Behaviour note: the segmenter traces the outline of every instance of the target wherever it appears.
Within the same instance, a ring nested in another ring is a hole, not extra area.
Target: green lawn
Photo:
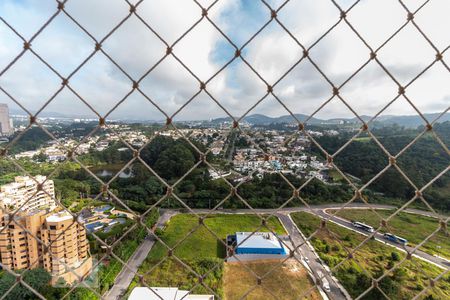
[[[220,239],[225,240],[227,235],[240,231],[256,231],[261,223],[260,217],[253,215],[233,214],[217,214],[209,217],[204,220],[205,226],[201,226],[190,236],[176,247],[174,253],[177,257],[187,259],[210,258],[224,258],[226,253],[223,243],[216,238],[213,234],[208,231],[207,227],[217,235]],[[173,247],[186,236],[188,235],[191,230],[200,225],[195,215],[187,214],[180,214],[175,216],[170,220],[166,229],[162,234],[161,238],[168,246]],[[152,250],[148,258],[151,260],[158,260],[167,255],[167,248],[160,243],[157,243]],[[277,218],[273,217],[268,220],[267,225],[270,229],[278,234],[286,234],[281,224]],[[258,231],[269,231],[264,226]]]
[[[342,180],[343,180],[343,176],[337,171],[334,169],[330,169],[329,171],[329,175],[333,180],[333,182],[338,182]]]
[[[345,261],[341,266],[332,271],[354,299],[371,286],[371,280],[366,271],[375,278],[379,277],[399,261],[404,258],[404,254],[386,245],[374,240],[370,240],[359,248],[354,255],[353,259]],[[411,260],[407,260],[394,271],[379,282],[380,288],[392,299],[411,299],[429,285],[429,279],[437,277],[443,270],[413,257]],[[332,268],[348,258],[348,253],[345,249],[351,250],[357,248],[366,237],[362,235],[332,223],[328,222],[325,229],[321,229],[311,240],[313,246],[323,261]],[[303,233],[308,236],[320,228],[320,220],[317,216],[304,212],[291,214],[294,221]],[[429,292],[430,299],[450,299],[450,278],[448,274],[436,283],[436,287]],[[362,298],[376,300],[385,298],[377,290],[373,290]]]
[[[390,232],[394,234],[407,239],[410,245],[414,246],[420,243],[433,232],[440,227],[437,219],[408,213],[400,213],[391,219],[388,223],[388,228],[382,228],[380,232]],[[426,242],[420,249],[425,252],[432,254],[432,255],[437,254],[443,257],[450,258],[450,242],[449,231],[445,232],[441,230]],[[348,220],[354,220],[363,222],[377,228],[380,226],[381,219],[376,213],[371,210],[351,209],[346,209],[339,211],[337,215]],[[395,211],[391,210],[376,210],[377,213],[384,219],[388,218]]]
[[[371,137],[357,137],[359,138],[355,138],[354,141],[363,142],[369,142],[371,141]]]
[[[174,254],[197,273],[202,275],[213,269],[203,281],[209,287],[218,295],[222,295],[223,277],[225,250],[224,244],[208,231],[207,227],[223,240],[230,234],[240,231],[253,231],[258,229],[261,221],[256,215],[228,214],[216,214],[204,219],[204,225],[199,226],[198,218],[191,214],[179,214],[172,218],[160,236],[165,243],[171,247],[175,247]],[[198,285],[198,280],[194,273],[173,258],[167,258],[168,252],[166,247],[162,244],[157,242],[142,265],[139,271],[144,274],[145,282],[151,286],[176,286],[180,288],[189,290],[193,288],[193,292],[203,294],[211,294],[210,290]],[[278,234],[287,234],[277,218],[273,217],[267,221],[267,226]],[[198,228],[187,239],[183,240],[194,228]],[[263,227],[258,231],[269,231]]]

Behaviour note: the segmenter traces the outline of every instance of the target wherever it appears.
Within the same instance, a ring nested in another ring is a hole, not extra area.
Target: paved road
[[[416,250],[413,255],[414,256],[421,259],[432,263],[444,269],[448,269],[450,266],[450,261],[443,258],[434,256],[424,252],[420,250]],[[331,217],[330,220],[337,224],[341,226],[357,232],[363,235],[367,236],[371,235],[367,231],[354,227],[350,221],[342,218],[336,217],[331,216]],[[398,249],[402,251],[412,252],[414,248],[413,247],[405,246],[396,243],[385,239],[384,238],[382,233],[375,233],[374,237],[378,241],[389,245]],[[330,217],[330,216],[325,209],[318,209],[313,212],[322,217],[326,218]],[[420,211],[414,210],[414,213],[422,214]],[[423,215],[427,215],[429,213],[424,212]]]
[[[303,260],[309,267],[312,271],[314,276],[320,280],[324,274],[330,286],[330,291],[328,292],[324,291],[321,284],[322,291],[326,293],[329,298],[334,299],[341,300],[345,300],[346,298],[341,291],[337,284],[317,258],[316,254],[309,247],[305,242],[304,238],[300,233],[292,220],[287,213],[278,213],[277,216],[283,224],[287,231],[291,239],[292,243],[295,247],[302,244],[298,249],[296,257],[300,260]]]
[[[304,211],[314,211],[320,209],[336,209],[341,208],[344,204],[325,204],[323,205],[310,205],[310,209],[304,206],[300,207],[288,207],[280,209],[260,209],[262,208],[250,209],[247,208],[243,209],[217,209],[211,213],[215,213],[246,214],[250,214],[254,213],[263,214],[290,213]],[[355,203],[344,207],[347,208],[367,208],[367,205],[362,203]],[[387,205],[372,205],[373,208],[378,209],[392,209],[396,208],[395,206]],[[193,209],[193,213],[194,212],[198,214],[206,214],[211,211],[207,209]],[[424,214],[427,212],[423,212]]]
[[[123,296],[126,292],[140,266],[148,255],[154,244],[156,240],[151,236],[147,236],[141,244],[129,259],[127,265],[130,267],[128,268],[124,266],[119,274],[116,278],[115,282],[112,288],[107,292],[103,296],[104,299],[111,300],[116,300]],[[178,213],[173,211],[164,211],[158,220],[156,226],[158,228],[163,228],[166,223],[173,215]]]

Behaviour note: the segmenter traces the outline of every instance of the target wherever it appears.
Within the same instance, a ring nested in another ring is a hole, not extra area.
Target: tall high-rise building
[[[6,210],[15,210],[19,208],[24,211],[33,210],[42,207],[47,207],[53,210],[56,206],[55,200],[54,182],[48,179],[44,176],[39,175],[33,178],[26,176],[18,176],[15,178],[15,182],[10,183],[0,186],[0,207],[2,207]],[[39,189],[39,185],[41,185],[41,189]]]
[[[86,236],[86,232],[83,226],[74,221],[74,218],[67,212],[51,212],[47,209],[27,211],[23,211],[17,214],[10,221],[10,215],[0,210],[0,230],[0,257],[3,268],[7,268],[13,270],[30,269],[41,267],[47,270],[52,276],[52,284],[56,284],[61,277],[68,283],[75,283],[79,278],[89,274],[92,268],[92,259],[89,255],[89,245]]]
[[[11,130],[9,113],[9,109],[7,104],[0,103],[0,135],[7,135],[11,134],[12,130]]]

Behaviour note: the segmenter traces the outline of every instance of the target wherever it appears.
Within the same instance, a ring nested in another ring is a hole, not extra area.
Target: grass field
[[[359,138],[355,138],[354,140],[360,142],[369,142],[371,141],[371,137],[357,137]]]
[[[227,235],[240,231],[253,231],[257,229],[261,223],[259,217],[254,215],[230,214],[217,214],[209,217],[204,220],[205,226],[201,226],[192,234],[175,248],[174,253],[177,257],[187,259],[210,258],[222,258],[226,255],[224,245],[213,234],[208,231],[207,227],[217,235],[220,239],[225,240]],[[168,246],[172,247],[187,236],[191,230],[199,226],[198,220],[194,215],[188,214],[180,214],[175,216],[170,220],[166,229],[162,234],[161,238]],[[151,252],[148,258],[151,260],[158,260],[167,255],[167,249],[164,245],[157,243]],[[281,235],[286,234],[281,224],[277,218],[273,217],[267,222],[267,226],[276,233]],[[264,226],[258,231],[269,231]]]
[[[329,171],[329,175],[333,180],[333,182],[338,182],[342,180],[343,180],[343,176],[337,171],[335,170],[337,169],[330,169]]]
[[[355,298],[371,286],[371,280],[367,273],[375,278],[379,277],[404,257],[403,253],[398,251],[393,248],[374,240],[370,240],[356,251],[352,260],[348,260],[333,271],[335,275],[351,295]],[[407,260],[394,271],[379,282],[379,287],[392,299],[411,299],[429,285],[429,279],[437,277],[443,270],[413,257],[411,260]],[[348,252],[344,249],[353,250],[367,237],[332,223],[327,223],[326,229],[321,229],[311,241],[313,246],[323,261],[332,268],[344,260],[348,258]],[[301,212],[291,215],[297,225],[305,235],[310,235],[320,227],[320,219],[312,214]],[[437,282],[435,287],[428,293],[429,299],[450,299],[450,278],[448,274]],[[362,299],[385,299],[378,290],[373,290]]]
[[[261,222],[258,216],[253,215],[221,214],[212,215],[204,220],[205,226],[199,226],[198,219],[192,214],[180,214],[172,217],[164,231],[160,235],[161,239],[170,247],[176,246],[173,254],[180,259],[196,272],[202,275],[214,268],[214,272],[208,274],[203,282],[218,294],[222,295],[222,281],[224,264],[223,259],[226,253],[224,244],[204,227],[206,226],[224,241],[227,235],[240,231],[252,231],[257,230]],[[164,245],[157,242],[139,270],[144,273],[152,270],[144,277],[147,283],[153,286],[176,286],[189,290],[198,284],[198,280],[194,273],[178,262],[173,258],[167,258],[168,251]],[[276,217],[267,220],[267,226],[280,235],[287,234],[279,221]],[[210,294],[208,289],[198,285],[193,291],[197,293]],[[184,239],[194,228],[197,228],[188,238]],[[263,227],[258,231],[269,231]]]
[[[409,244],[414,246],[420,243],[440,226],[437,219],[434,218],[407,213],[400,213],[391,219],[388,223],[388,228],[382,228],[380,232],[390,232],[396,235],[407,239]],[[450,238],[449,233],[441,230],[426,242],[420,249],[425,252],[432,254],[432,255],[437,254],[443,257],[450,258]],[[339,211],[337,215],[348,220],[354,220],[363,222],[376,228],[380,226],[381,219],[376,213],[371,210],[351,209],[346,209]],[[388,217],[395,211],[391,210],[375,210],[383,219]]]
[[[227,263],[224,268],[224,300],[234,300],[241,299],[249,290],[253,289],[245,299],[253,300],[266,299],[274,299],[274,295],[277,299],[294,300],[298,300],[300,295],[309,290],[313,286],[305,270],[298,261],[292,259],[285,262],[282,266],[275,269],[270,276],[261,281],[261,285],[254,289],[253,288],[257,283],[254,274],[247,269],[249,268],[259,276],[262,276],[273,269],[280,262],[268,261],[249,262],[244,266],[238,263]],[[321,299],[317,289],[313,289],[302,299]],[[272,292],[273,296],[266,291],[268,290]]]

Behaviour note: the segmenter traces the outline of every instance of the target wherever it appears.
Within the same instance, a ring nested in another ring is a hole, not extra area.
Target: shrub
[[[165,231],[160,228],[156,228],[154,232],[156,236],[161,237],[163,234],[164,232]]]
[[[341,250],[341,246],[338,244],[336,244],[332,246],[332,250],[336,252],[340,252]]]
[[[397,252],[393,251],[392,253],[391,251],[391,257],[392,261],[398,261],[400,260],[400,256]]]

